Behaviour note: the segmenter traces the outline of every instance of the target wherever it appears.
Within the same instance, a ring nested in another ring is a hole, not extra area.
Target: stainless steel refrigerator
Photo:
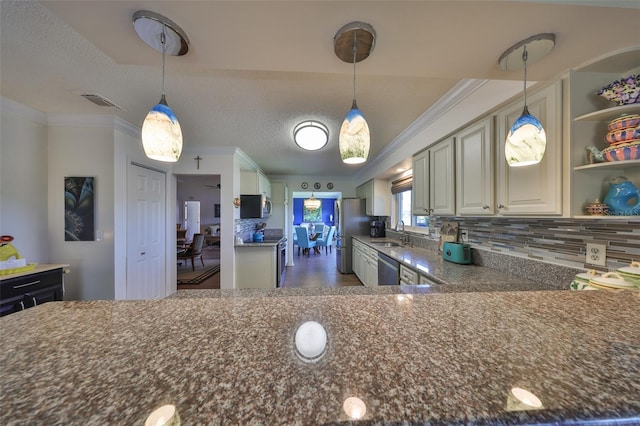
[[[352,235],[361,235],[366,236],[369,232],[369,218],[365,213],[365,200],[358,198],[343,198],[335,201],[336,233],[336,252],[337,268],[340,273],[353,273],[352,262]]]

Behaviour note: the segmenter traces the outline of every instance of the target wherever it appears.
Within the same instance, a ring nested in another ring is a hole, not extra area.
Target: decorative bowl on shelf
[[[612,162],[619,161],[636,160],[640,159],[640,139],[635,139],[625,143],[616,144],[602,150],[602,154],[606,161]]]
[[[587,214],[597,216],[603,216],[608,214],[609,210],[609,208],[607,204],[600,202],[600,200],[596,198],[594,202],[592,203],[587,204],[586,207]]]
[[[640,101],[640,75],[632,75],[615,81],[597,91],[596,94],[616,103],[618,105],[625,105],[639,103]]]
[[[613,144],[625,142],[640,138],[640,127],[635,128],[629,128],[616,130],[608,132],[606,136],[606,141],[611,144]]]
[[[625,114],[613,120],[608,124],[608,130],[611,131],[626,129],[631,128],[637,128],[640,124],[640,114]]]

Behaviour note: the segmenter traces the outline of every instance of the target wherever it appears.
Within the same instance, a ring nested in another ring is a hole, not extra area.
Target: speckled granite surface
[[[397,260],[442,285],[434,285],[431,291],[436,292],[491,291],[544,290],[568,290],[571,280],[575,274],[571,274],[568,278],[549,265],[538,262],[539,266],[531,267],[532,262],[520,263],[520,268],[531,272],[527,274],[512,274],[492,267],[473,265],[461,265],[444,261],[441,254],[434,250],[417,247],[402,246],[394,247],[385,247],[374,242],[395,240],[391,239],[373,239],[367,236],[355,236],[354,238]],[[525,275],[531,278],[521,278]]]
[[[524,291],[398,295],[349,295],[286,297],[213,297],[148,301],[53,302],[0,318],[1,345],[0,360],[0,423],[4,425],[33,424],[142,424],[151,410],[168,403],[175,404],[184,424],[335,424],[350,420],[342,406],[347,397],[357,396],[367,405],[363,423],[516,424],[576,419],[640,418],[640,351],[639,292]],[[328,334],[326,355],[315,364],[304,364],[294,353],[295,328],[308,319],[322,323]],[[514,387],[526,388],[541,400],[541,410],[514,403],[509,391]]]

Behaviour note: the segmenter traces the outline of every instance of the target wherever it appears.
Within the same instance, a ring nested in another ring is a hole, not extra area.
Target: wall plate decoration
[[[307,182],[303,182],[301,185],[302,190],[303,189],[307,189],[308,188],[308,184]]]
[[[333,183],[329,182],[328,184],[327,182],[327,189],[331,190],[331,189],[335,188],[334,187]]]
[[[314,188],[315,190],[319,190],[321,188],[321,184],[319,182],[315,182],[317,183],[314,183]]]

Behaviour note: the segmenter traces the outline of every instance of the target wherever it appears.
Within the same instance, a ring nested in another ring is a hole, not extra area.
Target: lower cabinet
[[[32,307],[50,301],[63,301],[64,292],[63,268],[55,269],[21,276],[14,278],[3,279],[0,283],[0,316],[6,315]]]
[[[269,289],[277,287],[277,245],[262,246],[247,244],[236,248],[235,288],[241,289],[250,288]]]
[[[418,284],[418,273],[412,269],[409,268],[402,264],[401,263],[399,272],[400,276],[400,285],[407,284],[412,285]]]
[[[378,261],[377,250],[373,249],[362,243],[356,240],[353,240],[353,246],[352,250],[353,268],[355,274],[366,287],[374,287],[378,285]]]

